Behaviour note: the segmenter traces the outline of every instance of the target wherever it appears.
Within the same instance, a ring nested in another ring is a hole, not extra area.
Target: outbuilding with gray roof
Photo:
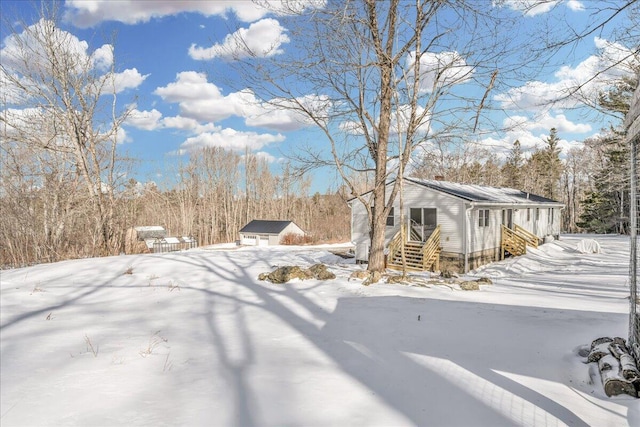
[[[271,246],[281,244],[285,236],[290,235],[295,237],[304,238],[305,232],[291,220],[256,220],[251,221],[239,230],[240,240],[240,244],[244,245],[261,246]]]

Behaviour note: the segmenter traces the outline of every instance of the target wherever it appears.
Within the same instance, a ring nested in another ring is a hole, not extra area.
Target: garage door
[[[269,244],[269,239],[267,235],[263,235],[265,236],[257,236],[259,240],[258,241],[258,246],[268,246]]]
[[[241,240],[241,244],[244,245],[256,245],[258,236],[254,235],[243,235]]]

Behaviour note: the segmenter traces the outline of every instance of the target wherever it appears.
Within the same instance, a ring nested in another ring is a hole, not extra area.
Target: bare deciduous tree
[[[120,174],[116,148],[122,124],[128,114],[127,108],[119,109],[117,101],[116,73],[112,44],[106,44],[89,54],[86,44],[71,34],[59,28],[57,3],[42,6],[40,20],[32,25],[10,22],[8,16],[6,25],[12,33],[5,39],[0,67],[4,93],[2,117],[2,147],[7,153],[15,151],[30,152],[35,159],[46,157],[56,164],[56,176],[50,176],[44,169],[34,186],[44,186],[56,193],[53,197],[60,197],[70,190],[79,191],[78,181],[82,186],[89,209],[82,213],[92,219],[89,234],[94,243],[93,250],[100,254],[116,253],[119,249],[120,240],[115,228],[115,191]],[[59,217],[55,221],[58,231],[46,231],[53,238],[66,224]],[[58,179],[65,181],[66,188],[52,188],[50,184]],[[49,214],[58,201],[44,210]]]
[[[371,242],[368,267],[370,271],[384,270],[385,222],[400,185],[397,179],[387,195],[386,184],[409,162],[413,149],[439,135],[462,139],[482,123],[484,103],[491,88],[500,84],[501,71],[496,70],[497,61],[509,52],[508,27],[510,23],[497,11],[488,12],[491,3],[467,1],[400,1],[351,0],[344,2],[330,2],[320,9],[302,11],[292,8],[282,20],[291,33],[292,44],[285,55],[269,55],[264,52],[245,52],[234,57],[250,56],[238,66],[247,86],[260,98],[264,110],[275,109],[288,110],[297,122],[318,128],[327,144],[322,149],[312,149],[297,158],[307,168],[328,167],[336,169],[351,193],[365,206],[370,218]],[[366,196],[360,193],[353,179],[361,174],[373,174],[373,182]],[[234,45],[248,49],[248,45],[240,40]],[[283,7],[300,3],[283,1]]]

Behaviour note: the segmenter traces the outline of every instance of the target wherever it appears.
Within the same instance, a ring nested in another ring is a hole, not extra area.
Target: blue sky
[[[63,5],[62,29],[87,42],[89,55],[108,41],[111,34],[116,34],[115,56],[123,87],[122,98],[136,96],[134,113],[124,127],[120,149],[140,160],[132,174],[139,181],[161,181],[170,164],[177,162],[191,151],[204,146],[220,146],[242,153],[248,150],[270,161],[275,172],[296,146],[320,140],[323,136],[311,128],[299,125],[300,120],[286,111],[265,111],[243,88],[222,48],[231,39],[229,35],[240,28],[246,41],[259,46],[276,46],[270,54],[277,55],[292,46],[289,31],[282,25],[277,13],[272,13],[248,1],[113,1],[67,0]],[[503,156],[517,138],[525,151],[541,144],[552,126],[557,128],[565,152],[608,125],[608,119],[578,108],[574,100],[545,107],[539,105],[541,100],[553,99],[570,82],[582,82],[626,53],[628,47],[611,43],[606,28],[555,56],[545,72],[526,82],[514,82],[511,88],[491,93],[491,99],[502,111],[493,115],[497,127],[509,127],[509,130],[483,135],[473,143],[490,148]],[[513,37],[522,37],[554,13],[579,28],[590,20],[590,0],[568,0],[546,1],[538,5],[530,0],[487,1],[487,6],[511,12],[520,19],[523,31]],[[32,24],[35,13],[31,2],[2,1],[3,12],[18,16]],[[332,171],[322,170],[313,177],[313,189],[320,191],[337,186],[338,182]],[[615,68],[608,75],[589,83],[585,90],[594,91],[607,84],[605,80],[615,73]],[[7,33],[3,33],[2,49],[6,48]],[[315,6],[322,6],[322,0],[314,0]]]

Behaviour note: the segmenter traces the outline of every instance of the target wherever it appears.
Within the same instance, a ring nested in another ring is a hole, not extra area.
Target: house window
[[[538,208],[536,208],[535,219],[536,223],[539,220],[540,216],[540,211],[539,213],[540,209]]]
[[[531,209],[529,208],[527,208],[527,217],[526,221],[529,222],[530,222],[531,218]]]
[[[554,209],[550,208],[548,210],[549,219],[549,223],[552,224],[554,223],[554,219],[553,210]]]
[[[395,224],[394,211],[394,207],[391,207],[391,208],[387,217],[386,221],[386,225],[390,227],[393,227]]]
[[[479,227],[485,227],[489,226],[489,209],[482,209],[478,211],[479,219],[478,223]]]

